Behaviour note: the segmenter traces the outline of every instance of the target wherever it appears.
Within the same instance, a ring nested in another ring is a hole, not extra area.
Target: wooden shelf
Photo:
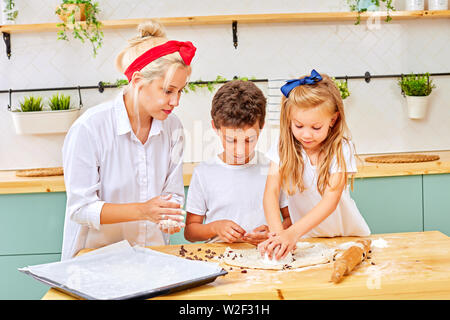
[[[165,26],[202,25],[231,24],[234,20],[244,24],[263,23],[303,22],[328,22],[351,21],[356,21],[357,12],[313,12],[311,13],[295,13],[261,14],[229,15],[203,16],[153,18],[158,20]],[[450,18],[450,10],[441,10],[437,11],[392,11],[390,14],[393,20],[430,19],[437,19]],[[42,23],[40,24],[32,24],[0,25],[0,31],[7,33],[42,32],[58,31],[57,23]],[[108,20],[102,21],[104,30],[110,29],[133,28],[146,19],[122,19],[120,20]],[[361,14],[361,21],[369,19],[374,12]],[[383,21],[386,17],[386,11],[375,12]]]

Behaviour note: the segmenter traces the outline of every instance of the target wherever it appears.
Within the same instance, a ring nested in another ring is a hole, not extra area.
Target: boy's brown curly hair
[[[252,126],[258,122],[260,129],[264,126],[266,110],[266,99],[263,93],[252,81],[233,80],[223,85],[216,93],[213,98],[212,103],[211,116],[217,129],[223,126],[234,128],[242,128],[248,126]]]

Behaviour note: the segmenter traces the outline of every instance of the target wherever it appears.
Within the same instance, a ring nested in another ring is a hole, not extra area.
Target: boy
[[[199,164],[194,170],[187,196],[186,210],[187,214],[184,234],[186,239],[190,241],[225,242],[248,242],[255,245],[267,239],[269,230],[264,216],[263,199],[265,184],[270,162],[262,153],[254,152],[261,131],[264,125],[266,100],[261,90],[253,82],[236,80],[225,84],[218,90],[213,99],[211,112],[212,120],[212,126],[220,138],[224,151],[211,159]],[[281,193],[280,200],[280,206],[283,219],[283,226],[289,227],[290,221],[286,198]]]

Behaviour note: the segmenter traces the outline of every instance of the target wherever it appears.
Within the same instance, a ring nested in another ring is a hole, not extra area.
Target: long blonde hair
[[[319,163],[318,171],[317,188],[320,194],[323,195],[326,188],[330,183],[330,174],[329,170],[333,160],[336,159],[337,165],[340,170],[344,172],[343,178],[347,182],[348,175],[342,149],[342,145],[344,140],[349,143],[349,132],[346,124],[342,98],[339,90],[332,79],[327,74],[321,74],[322,80],[310,85],[302,85],[294,88],[289,94],[288,98],[283,96],[281,103],[279,151],[280,159],[280,167],[279,171],[281,182],[281,187],[287,194],[292,195],[297,191],[302,192],[306,189],[304,183],[303,178],[304,164],[302,154],[302,145],[294,136],[291,129],[291,114],[293,108],[309,109],[314,108],[323,108],[332,114],[339,112],[336,122],[329,130],[327,137],[321,144],[319,159],[325,159]]]

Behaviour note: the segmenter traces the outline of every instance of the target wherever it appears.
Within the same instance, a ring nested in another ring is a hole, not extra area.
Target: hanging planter
[[[73,123],[78,117],[80,114],[81,108],[70,108],[70,97],[62,95],[55,95],[50,100],[47,109],[51,110],[44,110],[41,97],[26,97],[24,101],[20,103],[20,108],[10,112],[17,135],[18,134],[51,134],[64,133],[68,131]]]
[[[60,6],[56,8],[55,13],[63,22],[56,25],[61,28],[58,32],[58,40],[64,40],[69,41],[68,32],[71,31],[73,38],[78,39],[83,43],[87,40],[91,43],[94,57],[96,57],[98,49],[102,46],[103,39],[102,24],[98,19],[98,15],[100,11],[98,3],[91,0],[63,0]]]
[[[14,24],[16,23],[16,19],[18,15],[18,11],[14,0],[0,0],[1,18],[2,18],[0,24],[6,25],[10,24]]]
[[[423,119],[426,115],[429,103],[429,100],[432,89],[436,87],[432,82],[430,78],[428,73],[422,75],[416,75],[412,74],[407,76],[402,76],[398,83],[402,90],[402,94],[406,97],[407,106],[408,110],[408,115],[410,119]]]

